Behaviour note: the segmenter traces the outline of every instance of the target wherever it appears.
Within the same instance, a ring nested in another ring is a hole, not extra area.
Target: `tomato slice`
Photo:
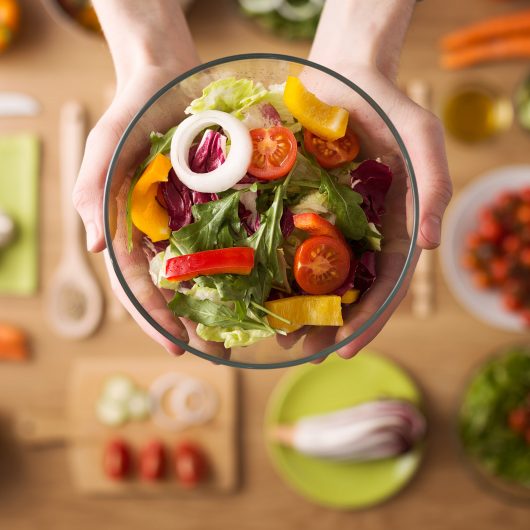
[[[142,479],[149,481],[153,481],[161,479],[164,473],[165,459],[165,452],[164,447],[160,441],[156,440],[152,440],[145,445],[140,452],[139,467],[139,472]]]
[[[294,261],[294,276],[299,286],[307,293],[317,295],[329,294],[342,285],[348,276],[350,265],[350,256],[347,244],[340,239],[328,236],[314,236],[303,242],[296,251]]]
[[[130,470],[131,462],[130,450],[128,444],[120,439],[109,440],[104,450],[103,461],[103,470],[108,477],[114,480],[122,480],[126,478]]]
[[[359,143],[356,135],[349,129],[346,130],[345,136],[337,140],[333,141],[326,140],[317,136],[305,128],[304,133],[304,144],[305,148],[310,154],[314,155],[319,165],[324,168],[329,169],[335,168],[340,166],[355,159],[360,149]]]
[[[175,469],[177,477],[182,486],[189,488],[193,488],[206,479],[208,472],[208,462],[204,453],[198,446],[190,442],[181,442],[175,449]]]
[[[278,126],[267,129],[263,128],[250,130],[250,134],[252,139],[253,151],[251,162],[247,172],[260,179],[269,180],[273,180],[283,177],[288,174],[295,162],[298,148],[296,139],[291,131],[285,127]]]
[[[308,233],[313,236],[320,236],[320,235],[333,237],[343,239],[343,235],[337,227],[316,213],[303,213],[293,215],[293,220],[295,227]]]
[[[228,274],[232,274],[249,275],[253,268],[254,264],[254,249],[249,247],[234,247],[228,248],[197,252],[197,253],[184,255],[169,259],[166,264],[166,276],[169,281],[185,281],[201,275]]]

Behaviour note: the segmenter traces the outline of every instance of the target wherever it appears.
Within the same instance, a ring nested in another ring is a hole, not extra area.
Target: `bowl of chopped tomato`
[[[371,327],[395,297],[411,264],[417,231],[418,210],[416,184],[410,160],[398,132],[377,103],[353,83],[326,68],[299,58],[268,54],[251,54],[223,58],[200,66],[176,78],[152,97],[133,119],[118,144],[108,172],[105,191],[105,235],[114,272],[132,305],[151,326],[175,344],[201,357],[234,366],[261,368],[282,367],[318,359],[345,345]],[[182,341],[181,324],[189,338]]]
[[[442,263],[448,285],[457,300],[473,315],[489,325],[505,330],[519,332],[527,330],[530,325],[530,165],[515,165],[498,168],[480,177],[466,188],[455,201],[446,219],[442,250]]]

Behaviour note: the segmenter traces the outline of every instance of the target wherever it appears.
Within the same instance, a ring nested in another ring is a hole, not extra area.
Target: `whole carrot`
[[[530,35],[526,36],[517,36],[479,44],[471,46],[452,52],[443,54],[441,58],[441,66],[446,69],[454,70],[472,66],[487,62],[513,59],[524,58],[530,58]]]
[[[530,9],[486,19],[482,21],[472,24],[450,33],[440,40],[440,45],[443,51],[449,52],[490,40],[505,37],[519,33],[530,32]]]

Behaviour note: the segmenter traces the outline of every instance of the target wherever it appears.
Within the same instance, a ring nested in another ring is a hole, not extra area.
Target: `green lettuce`
[[[206,326],[202,324],[198,324],[196,330],[197,335],[203,339],[206,340],[224,343],[224,347],[229,348],[245,346],[251,345],[267,337],[274,336],[275,332],[273,329],[258,329],[250,330],[237,327],[222,328],[217,326]]]

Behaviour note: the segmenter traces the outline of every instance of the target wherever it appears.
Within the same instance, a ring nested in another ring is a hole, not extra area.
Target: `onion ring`
[[[253,147],[249,131],[241,121],[226,112],[209,110],[188,117],[179,124],[172,138],[170,156],[172,165],[178,178],[189,188],[195,191],[206,193],[217,193],[229,189],[245,176],[251,160]],[[230,149],[224,163],[213,171],[206,173],[197,173],[192,171],[189,166],[189,150],[197,135],[206,128],[213,125],[222,126],[224,132],[229,136],[231,142]]]

